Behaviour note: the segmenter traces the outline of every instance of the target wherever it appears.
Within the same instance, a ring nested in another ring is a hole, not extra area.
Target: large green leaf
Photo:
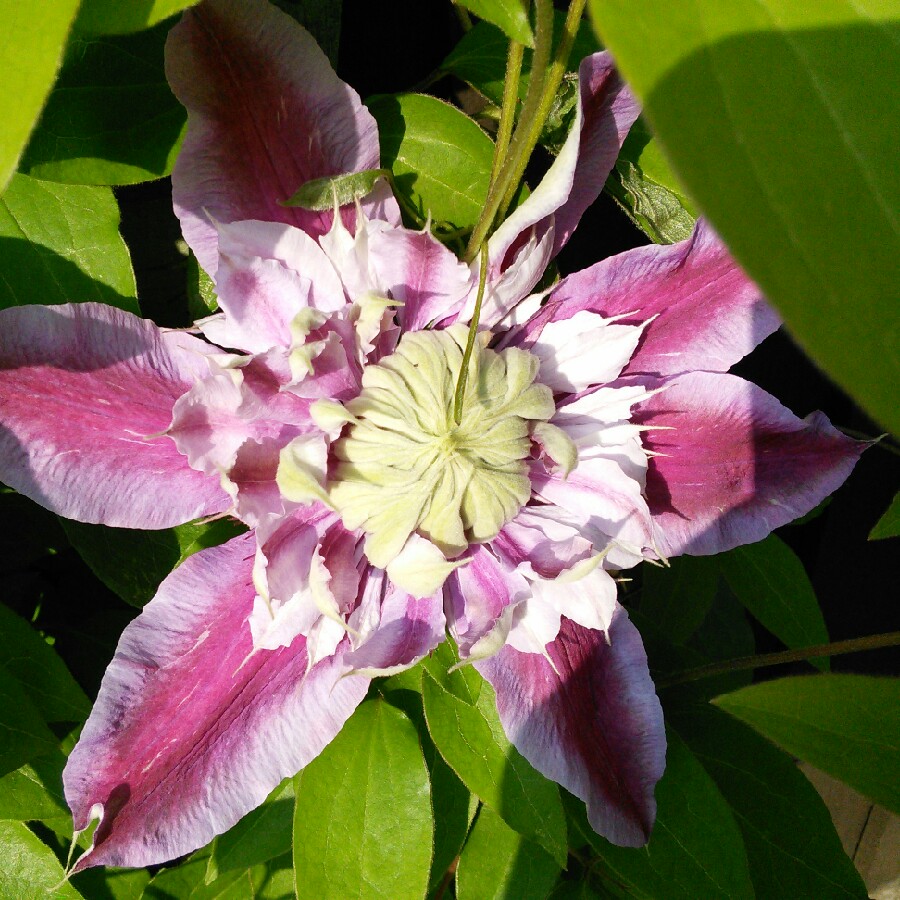
[[[466,7],[481,18],[495,25],[503,31],[507,38],[529,46],[533,46],[534,37],[529,20],[528,11],[530,4],[527,0],[456,0],[460,6]]]
[[[10,773],[36,757],[50,753],[57,748],[57,741],[17,679],[0,665],[0,776]]]
[[[670,728],[667,732],[667,751],[666,770],[656,789],[658,812],[651,838],[646,848],[631,849],[615,846],[595,834],[587,823],[583,803],[569,796],[566,803],[574,824],[588,841],[614,882],[626,885],[629,896],[644,900],[716,900],[737,900],[754,897],[742,836],[728,805],[711,778],[681,739]]]
[[[168,87],[163,66],[163,53],[169,25],[165,25],[131,36],[72,40],[56,84],[24,154],[19,171],[48,180],[80,184],[129,184],[162,177],[171,172],[186,122],[186,112]]]
[[[545,900],[561,869],[548,853],[510,828],[502,819],[488,807],[482,807],[471,833],[461,854],[456,874],[457,900],[502,900],[509,897],[518,900]]]
[[[0,819],[17,821],[68,818],[69,814],[62,792],[61,774],[66,760],[62,753],[57,749],[34,758],[31,762],[0,778]]]
[[[791,754],[840,779],[875,801],[896,812],[900,812],[900,782],[897,778],[900,764],[900,680],[856,675],[816,675],[780,679],[753,685],[715,699],[716,705],[750,725]]]
[[[771,535],[763,541],[737,548],[718,557],[722,572],[733,592],[749,612],[763,625],[791,649],[828,643],[829,636],[814,590],[801,561],[788,546],[775,535]],[[823,670],[829,670],[829,659],[823,658],[811,661]]]
[[[52,85],[63,54],[69,29],[79,5],[78,0],[56,0],[39,3],[24,3],[19,0],[0,0],[0,69],[3,73],[3,86],[0,97],[0,195],[6,186]]]
[[[869,540],[878,540],[900,536],[900,491],[894,497],[889,507],[878,521],[869,534]]]
[[[863,881],[844,851],[828,810],[821,798],[791,758],[743,724],[705,704],[675,718],[675,726],[715,782],[730,806],[743,835],[757,900],[807,897],[822,900],[866,899],[867,893]]]
[[[897,351],[896,263],[900,255],[900,168],[896,164],[896,112],[900,104],[900,11],[895,3],[830,1],[800,4],[791,0],[727,0],[713,4],[698,0],[590,0],[595,26],[645,105],[645,111],[677,174],[750,274],[783,314],[792,333],[819,363],[883,423],[900,431],[900,411],[894,389],[900,378],[900,355]]]
[[[82,895],[69,883],[64,881],[64,871],[51,849],[42,842],[24,823],[12,822],[0,822],[0,845],[3,849],[3,862],[0,866],[0,896],[5,900],[79,900]]]
[[[396,188],[401,196],[423,221],[430,214],[435,223],[458,229],[470,229],[479,218],[486,198],[493,153],[493,142],[475,123],[458,109],[436,98],[419,94],[373,97],[366,103],[379,125],[382,164],[393,171]]]
[[[81,32],[96,34],[121,34],[143,30],[198,2],[198,0],[126,0],[83,0],[76,22],[76,29]]]
[[[492,688],[470,667],[451,673],[446,672],[448,661],[446,651],[441,650],[433,658],[423,675],[423,700],[429,733],[442,756],[469,789],[504,819],[510,827],[544,847],[560,865],[564,865],[567,852],[565,822],[557,785],[540,775],[509,742],[499,721]]]
[[[0,308],[33,303],[55,304],[97,300],[138,314],[136,288],[128,250],[118,231],[119,211],[111,190],[104,187],[57,184],[18,174],[13,177],[0,201]]]
[[[82,689],[75,681],[62,660],[51,646],[28,623],[5,606],[0,603],[0,666],[18,680],[23,689],[46,722],[82,722],[90,711],[90,702]]]
[[[295,778],[296,802],[293,836],[296,889],[299,900],[340,900],[347,897],[404,900],[423,897],[427,888],[432,852],[433,826],[429,777],[415,727],[400,710],[379,699],[365,701],[326,749]]]
[[[63,527],[72,545],[100,580],[129,604],[140,608],[154,596],[162,580],[178,565],[195,552],[223,543],[246,530],[244,526],[230,519],[220,519],[204,523],[189,523],[169,529],[145,531],[88,524],[61,519]]]

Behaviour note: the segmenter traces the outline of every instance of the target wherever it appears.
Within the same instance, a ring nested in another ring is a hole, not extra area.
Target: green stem
[[[458,5],[458,3],[452,0],[452,4],[453,6],[463,32],[466,33],[473,28],[473,24],[469,12],[464,8]]]
[[[762,668],[776,665],[887,647],[900,646],[900,632],[892,632],[792,650],[738,658],[695,668],[669,677],[656,680],[657,687],[661,689],[701,679],[743,670]]]
[[[465,261],[470,262],[479,251],[493,225],[511,179],[517,170],[524,172],[526,161],[520,166],[515,162],[521,154],[524,140],[522,136],[528,129],[528,125],[537,113],[543,91],[543,87],[552,49],[553,29],[553,0],[536,0],[535,46],[528,88],[519,123],[512,138],[507,159],[503,163],[497,177],[489,187],[484,209],[474,229],[464,256]]]
[[[481,247],[479,274],[479,281],[475,304],[468,334],[466,347],[464,352],[454,398],[454,420],[457,425],[461,423],[463,405],[468,375],[469,365],[472,355],[476,338],[483,297],[485,290],[487,276],[488,260],[487,244]]]
[[[523,45],[512,40],[509,45],[500,118],[497,133],[489,185],[493,185],[499,174],[509,148],[515,119],[515,112],[518,101],[518,93],[524,49]]]

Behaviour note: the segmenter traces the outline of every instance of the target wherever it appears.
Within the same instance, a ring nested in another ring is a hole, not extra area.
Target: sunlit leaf
[[[814,591],[802,563],[790,548],[774,534],[763,541],[739,547],[718,557],[722,572],[732,590],[739,600],[756,619],[790,648],[798,648],[828,643],[829,639],[823,616]],[[823,658],[811,661],[824,671],[829,669],[829,659]]]
[[[62,793],[61,773],[66,760],[60,750],[45,753],[18,769],[0,777],[0,819],[17,821],[49,819],[70,816]]]
[[[423,698],[429,733],[442,756],[469,789],[504,819],[510,827],[544,847],[560,865],[564,864],[566,853],[565,823],[557,785],[543,777],[522,757],[505,736],[497,714],[493,689],[470,667],[448,674],[446,654],[434,658],[423,678]]]
[[[390,171],[385,169],[373,169],[364,171],[315,179],[305,183],[283,204],[287,206],[296,206],[304,209],[318,211],[331,210],[336,205],[341,206],[361,199],[372,190],[379,179],[390,175]]]
[[[3,863],[0,867],[0,897],[16,900],[79,900],[82,895],[69,883],[65,882],[63,869],[52,850],[42,842],[24,823],[12,822],[0,822],[0,845],[3,849]]]
[[[900,769],[900,679],[827,674],[779,679],[749,686],[714,699],[716,705],[750,725],[788,752],[839,779],[887,808],[900,813],[900,786],[896,774]]]
[[[1,195],[16,167],[18,160],[52,85],[63,54],[69,29],[79,5],[78,0],[57,0],[33,4],[14,0],[0,0],[0,69],[3,73],[3,88],[0,92],[0,193]]]
[[[433,827],[429,779],[415,727],[401,711],[380,699],[365,701],[326,749],[297,776],[293,847],[298,900],[342,900],[347,897],[411,900],[425,895],[431,862]]]
[[[480,18],[497,26],[505,34],[507,38],[529,46],[533,46],[534,37],[529,20],[528,12],[530,4],[524,0],[455,0],[459,5],[467,8]]]
[[[701,705],[677,717],[675,726],[715,782],[730,806],[742,833],[757,897],[814,897],[818,900],[865,899],[867,894],[863,881],[844,851],[827,807],[791,757],[779,750],[748,727],[707,705]]]
[[[736,0],[712,4],[697,0],[591,0],[590,6],[598,33],[643,101],[647,115],[675,171],[742,264],[784,316],[790,331],[818,363],[884,424],[900,431],[900,412],[894,388],[900,379],[900,356],[897,352],[896,260],[900,257],[900,169],[896,164],[896,111],[900,104],[900,16],[894,3],[797,3],[792,0]]]
[[[111,190],[105,187],[60,184],[16,174],[0,199],[0,294],[0,308],[34,303],[55,304],[70,302],[98,301],[137,313],[136,288],[128,250],[118,231],[119,211]]]
[[[518,900],[544,900],[555,881],[561,868],[548,853],[510,828],[501,818],[488,807],[482,807],[461,855],[456,873],[457,900],[500,900],[514,897]]]
[[[186,112],[169,89],[163,67],[163,51],[169,28],[167,24],[135,35],[72,40],[59,77],[25,152],[20,169],[34,177],[77,184],[129,184],[161,177],[171,172],[186,122]]]

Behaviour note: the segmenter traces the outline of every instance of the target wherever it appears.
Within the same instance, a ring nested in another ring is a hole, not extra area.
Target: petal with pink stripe
[[[281,780],[308,764],[330,742],[365,695],[369,679],[357,676],[343,678],[342,648],[307,671],[307,646],[302,636],[279,650],[254,652],[247,622],[255,592],[251,577],[255,544],[252,533],[192,556],[164,581],[155,597],[125,630],[101,687],[98,699],[64,771],[65,792],[77,829],[87,826],[94,803],[104,805],[94,851],[78,860],[76,871],[93,865],[144,866],[163,862],[201,847],[263,801]]]
[[[33,306],[11,308],[0,312],[0,480],[54,512],[72,519],[121,527],[149,529],[166,528],[227,509],[231,502],[217,480],[192,469],[169,437],[165,436],[176,401],[207,373],[208,345],[187,335],[163,332],[150,322],[102,304],[86,303],[51,307]]]

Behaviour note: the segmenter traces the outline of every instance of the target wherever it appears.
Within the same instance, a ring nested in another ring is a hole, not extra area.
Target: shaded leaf
[[[195,4],[199,0],[129,0],[125,3],[120,0],[83,0],[76,22],[76,31],[95,34],[121,34],[143,30]]]
[[[429,779],[415,727],[402,712],[381,699],[365,700],[326,749],[295,778],[296,801],[293,847],[298,900],[341,900],[346,897],[402,899],[423,897],[427,888],[432,852],[433,827]]]
[[[30,763],[3,776],[0,780],[0,819],[20,821],[50,819],[70,816],[63,796],[61,776],[66,759],[58,748],[33,759]]]
[[[53,752],[57,746],[57,741],[44,722],[39,712],[15,677],[0,666],[0,776],[10,773],[36,757]]]
[[[668,729],[666,770],[656,789],[658,812],[651,838],[646,848],[631,849],[614,846],[593,832],[587,822],[583,803],[567,794],[566,806],[574,824],[584,836],[613,880],[628,887],[628,895],[645,900],[679,900],[752,898],[754,894],[741,834],[726,801],[702,766],[677,734]]]
[[[716,698],[713,702],[725,711],[747,723],[791,754],[834,776],[889,809],[900,813],[900,784],[895,776],[900,767],[900,679],[827,674],[779,679],[750,686]]]
[[[130,605],[141,607],[154,596],[162,580],[178,565],[195,552],[223,543],[246,530],[243,525],[231,519],[224,518],[204,523],[189,523],[169,529],[146,531],[89,524],[60,519],[71,544],[101,581]]]
[[[717,558],[682,556],[671,560],[670,567],[643,566],[643,585],[640,598],[640,611],[673,643],[683,643],[700,627],[713,604],[719,581]]]
[[[557,785],[540,774],[514,748],[504,733],[497,714],[493,690],[471,666],[447,674],[446,651],[438,650],[423,676],[423,699],[429,733],[440,753],[466,786],[516,831],[540,844],[561,865],[565,864],[567,840],[564,817]],[[440,681],[433,676],[437,671]]]
[[[892,4],[800,4],[785,0],[734,0],[726,5],[700,2],[672,3],[661,0],[590,0],[595,26],[637,94],[675,172],[754,280],[782,313],[791,332],[820,365],[889,428],[900,431],[900,412],[893,387],[900,381],[900,356],[896,352],[896,261],[900,256],[900,171],[895,163],[895,114],[900,101],[900,21]]]
[[[894,497],[889,507],[872,529],[869,535],[869,540],[879,540],[893,537],[900,536],[900,491]]]
[[[791,649],[828,643],[829,636],[814,590],[801,561],[788,546],[775,535],[771,535],[763,541],[740,547],[718,556],[721,571],[737,598],[756,619]],[[820,669],[829,670],[830,662],[826,657],[810,661]]]
[[[314,179],[303,184],[283,205],[300,207],[309,210],[321,211],[333,209],[335,205],[341,206],[361,199],[371,192],[379,178],[390,177],[390,169],[372,169],[365,171]]]
[[[14,822],[0,822],[0,844],[3,848],[3,864],[0,868],[0,897],[18,900],[78,900],[82,895],[69,883],[64,882],[64,872],[53,851],[22,823]]]
[[[16,0],[0,0],[0,69],[3,73],[3,89],[0,93],[0,120],[3,124],[0,134],[0,195],[8,183],[52,85],[63,54],[69,29],[79,5],[79,0],[56,0],[50,3],[26,4]]]
[[[72,40],[58,79],[25,152],[20,170],[40,179],[78,184],[110,185],[131,184],[165,176],[171,172],[186,122],[186,111],[172,94],[165,77],[163,54],[169,23],[135,35]]]
[[[707,705],[686,711],[675,719],[675,726],[715,782],[730,806],[743,835],[757,900],[791,897],[814,897],[820,900],[868,897],[865,885],[842,847],[827,807],[791,757],[779,750],[748,727]]]
[[[135,313],[139,313],[129,251],[119,233],[119,211],[111,190],[104,187],[59,184],[16,174],[10,182],[0,202],[0,308],[33,303],[56,304],[71,302],[98,301]]]
[[[550,891],[561,868],[546,851],[511,829],[502,819],[488,807],[482,807],[461,855],[456,874],[457,900],[497,900],[514,897],[518,900],[544,900]]]
[[[55,651],[34,628],[4,605],[0,603],[0,666],[17,679],[45,722],[82,722],[90,711],[90,701],[69,672],[65,664]]]

